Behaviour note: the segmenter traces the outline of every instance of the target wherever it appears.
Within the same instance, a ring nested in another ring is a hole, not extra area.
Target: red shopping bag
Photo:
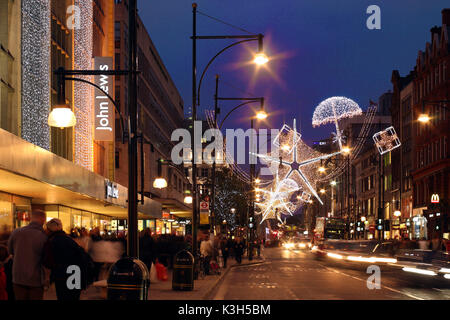
[[[167,270],[165,266],[162,264],[157,262],[155,265],[158,280],[163,281],[169,280],[168,279]]]

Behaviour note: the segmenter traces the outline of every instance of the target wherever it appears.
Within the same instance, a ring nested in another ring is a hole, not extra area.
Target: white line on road
[[[402,292],[398,290],[388,287],[384,285],[381,285],[381,287],[394,292],[404,295],[417,300],[426,300],[424,299],[419,297],[411,294]],[[365,282],[368,281],[363,279],[349,275],[345,273],[341,272],[329,267],[322,265],[323,267],[336,273],[344,275],[351,278]]]

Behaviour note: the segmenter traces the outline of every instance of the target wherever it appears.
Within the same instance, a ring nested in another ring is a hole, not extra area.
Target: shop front
[[[41,209],[47,213],[47,219],[58,218],[62,221],[64,230],[68,232],[73,228],[85,228],[89,230],[97,227],[104,233],[112,230],[112,220],[117,219],[126,219],[128,214],[127,205],[128,189],[112,182],[99,175],[41,148],[34,145],[10,133],[0,129],[0,156],[0,233],[9,234],[13,229],[27,225],[30,221],[32,209]],[[160,218],[162,208],[160,204],[154,200],[146,197],[143,205],[138,204],[138,219],[153,219]]]

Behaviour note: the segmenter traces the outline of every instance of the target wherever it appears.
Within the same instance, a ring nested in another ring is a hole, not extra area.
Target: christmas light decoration
[[[400,147],[401,143],[400,140],[397,135],[395,129],[391,126],[382,131],[378,132],[373,135],[373,139],[378,150],[380,154],[381,155],[382,155],[395,149],[399,147]]]
[[[22,0],[22,31],[21,29],[22,53],[21,59],[22,67],[22,86],[21,90],[22,98],[22,123],[21,128],[22,138],[36,145],[45,149],[50,150],[50,129],[47,123],[50,105],[50,51],[51,35],[50,24],[51,19],[50,10],[50,0],[44,0],[40,1],[32,0]]]
[[[93,87],[85,83],[74,81],[74,111],[77,121],[74,132],[74,162],[79,165],[84,167],[89,170],[93,171],[93,134],[92,130],[93,124]],[[93,5],[92,0],[75,0],[74,5],[80,8],[81,28],[74,28],[74,68],[78,70],[92,70],[93,40]],[[93,76],[77,76],[80,78],[93,82]]]
[[[262,159],[270,168],[273,174],[279,174],[283,179],[292,179],[298,183],[301,188],[307,190],[318,199],[321,204],[324,204],[315,190],[315,181],[317,180],[318,170],[314,164],[320,161],[342,153],[342,151],[335,152],[330,154],[323,154],[314,150],[308,146],[302,141],[300,133],[296,129],[296,120],[294,119],[292,130],[285,125],[275,140],[278,145],[283,145],[287,144],[291,146],[288,151],[281,149],[276,151],[281,152],[278,157],[274,151],[271,155],[257,154],[255,155]],[[284,160],[289,157],[291,160]]]
[[[359,133],[357,138],[352,140],[356,141],[356,144],[352,146],[351,154],[349,155],[350,159],[350,163],[357,158],[363,147],[373,124],[374,119],[378,108],[377,104],[371,102],[371,104],[368,108],[366,112],[364,112],[364,118],[362,127]],[[329,181],[336,178],[337,176],[341,175],[344,170],[346,170],[348,163],[347,161],[341,161],[338,166],[329,171],[329,173],[318,178],[318,181],[321,182]]]
[[[290,199],[293,193],[294,193],[300,189],[296,182],[291,179],[284,179],[280,181],[277,174],[275,178],[271,187],[266,189],[261,189],[262,195],[264,197],[264,201],[260,203],[255,204],[260,207],[262,216],[261,223],[265,220],[269,218],[276,218],[278,214],[280,214],[283,212],[291,215],[296,209],[295,205]]]
[[[331,97],[321,102],[316,108],[314,112],[312,121],[313,127],[323,125],[329,123],[334,123],[336,128],[335,139],[338,143],[341,150],[342,148],[342,141],[343,139],[342,132],[339,128],[338,121],[345,118],[351,118],[358,115],[362,115],[362,110],[356,102],[348,98],[344,97]]]

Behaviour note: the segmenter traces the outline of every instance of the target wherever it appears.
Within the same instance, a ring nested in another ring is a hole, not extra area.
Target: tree
[[[232,230],[239,225],[246,225],[247,221],[246,222],[247,213],[249,208],[250,198],[249,196],[250,186],[236,177],[230,169],[225,167],[220,169],[217,169],[215,183],[215,220],[217,224],[221,224],[224,219]],[[232,208],[236,209],[234,213],[232,213]]]

